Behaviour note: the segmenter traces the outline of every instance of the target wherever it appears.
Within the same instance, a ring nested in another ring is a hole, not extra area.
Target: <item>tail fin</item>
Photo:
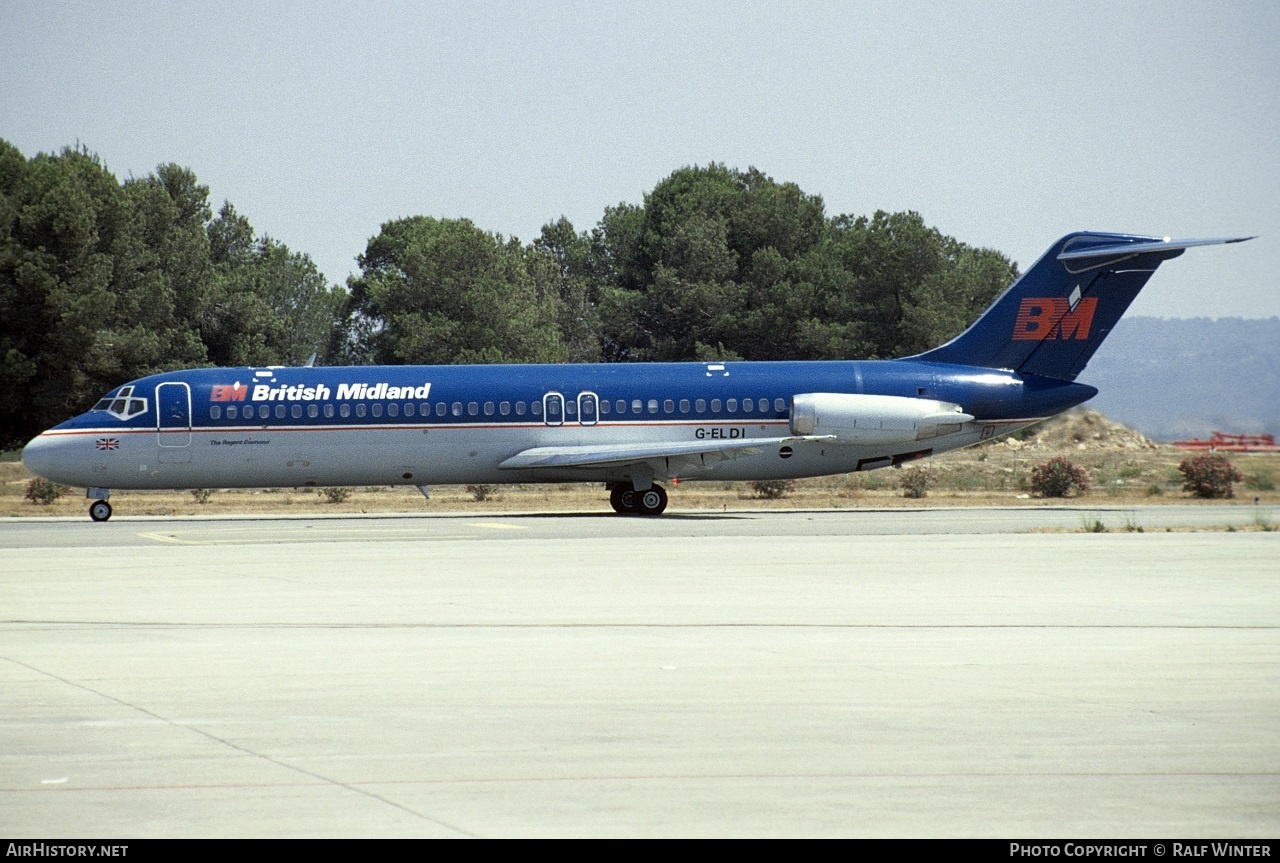
[[[1060,239],[969,328],[947,344],[910,359],[1005,369],[1064,380],[1074,380],[1162,261],[1181,255],[1187,247],[1240,242],[1252,237],[1176,240],[1121,234],[1078,232]]]

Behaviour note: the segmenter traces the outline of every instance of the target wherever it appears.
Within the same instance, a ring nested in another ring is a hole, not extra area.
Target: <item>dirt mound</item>
[[[1099,412],[1089,409],[1077,409],[1055,417],[1032,429],[1024,441],[1009,439],[1005,444],[1015,449],[1022,448],[1048,450],[1089,449],[1116,450],[1155,450],[1160,446],[1140,433],[1121,424],[1110,420]]]

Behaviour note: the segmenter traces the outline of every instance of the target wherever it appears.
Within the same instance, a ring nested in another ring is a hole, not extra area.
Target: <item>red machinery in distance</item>
[[[1208,440],[1195,439],[1174,441],[1172,445],[1179,449],[1193,451],[1254,452],[1264,453],[1271,452],[1280,452],[1280,446],[1277,445],[1273,434],[1231,434],[1215,431]]]

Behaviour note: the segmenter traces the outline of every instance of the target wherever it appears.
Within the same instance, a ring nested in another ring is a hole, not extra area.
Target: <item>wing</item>
[[[625,443],[577,446],[536,447],[519,452],[500,463],[499,469],[519,469],[620,466],[659,461],[667,462],[663,467],[674,466],[669,463],[676,460],[681,466],[694,468],[743,455],[754,455],[768,447],[790,445],[801,442],[834,440],[834,436],[790,436],[786,437],[679,443],[650,442],[629,444]]]

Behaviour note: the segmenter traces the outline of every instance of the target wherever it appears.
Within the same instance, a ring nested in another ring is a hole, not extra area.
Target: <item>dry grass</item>
[[[671,508],[679,509],[758,509],[992,506],[1054,506],[1062,503],[1125,506],[1194,502],[1181,488],[1177,466],[1187,455],[1170,447],[1143,446],[1106,448],[1105,444],[1068,438],[1067,445],[1010,441],[944,454],[931,460],[937,480],[924,499],[906,499],[899,484],[900,472],[892,469],[796,481],[795,493],[776,501],[757,498],[746,483],[690,482],[668,487]],[[302,513],[481,512],[510,511],[609,511],[607,495],[600,484],[499,486],[496,497],[478,503],[462,486],[435,486],[428,502],[413,488],[356,488],[345,502],[330,504],[321,489],[214,490],[202,504],[188,491],[116,491],[111,498],[117,513],[159,515]],[[23,499],[28,475],[14,452],[0,462],[0,516],[84,516],[88,505],[78,488],[47,507]],[[1056,455],[1063,455],[1090,472],[1094,488],[1084,496],[1052,500],[1031,497],[1028,488],[1030,469]],[[1231,459],[1255,487],[1236,486],[1237,501],[1280,504],[1274,484],[1280,477],[1280,454],[1232,454]]]

